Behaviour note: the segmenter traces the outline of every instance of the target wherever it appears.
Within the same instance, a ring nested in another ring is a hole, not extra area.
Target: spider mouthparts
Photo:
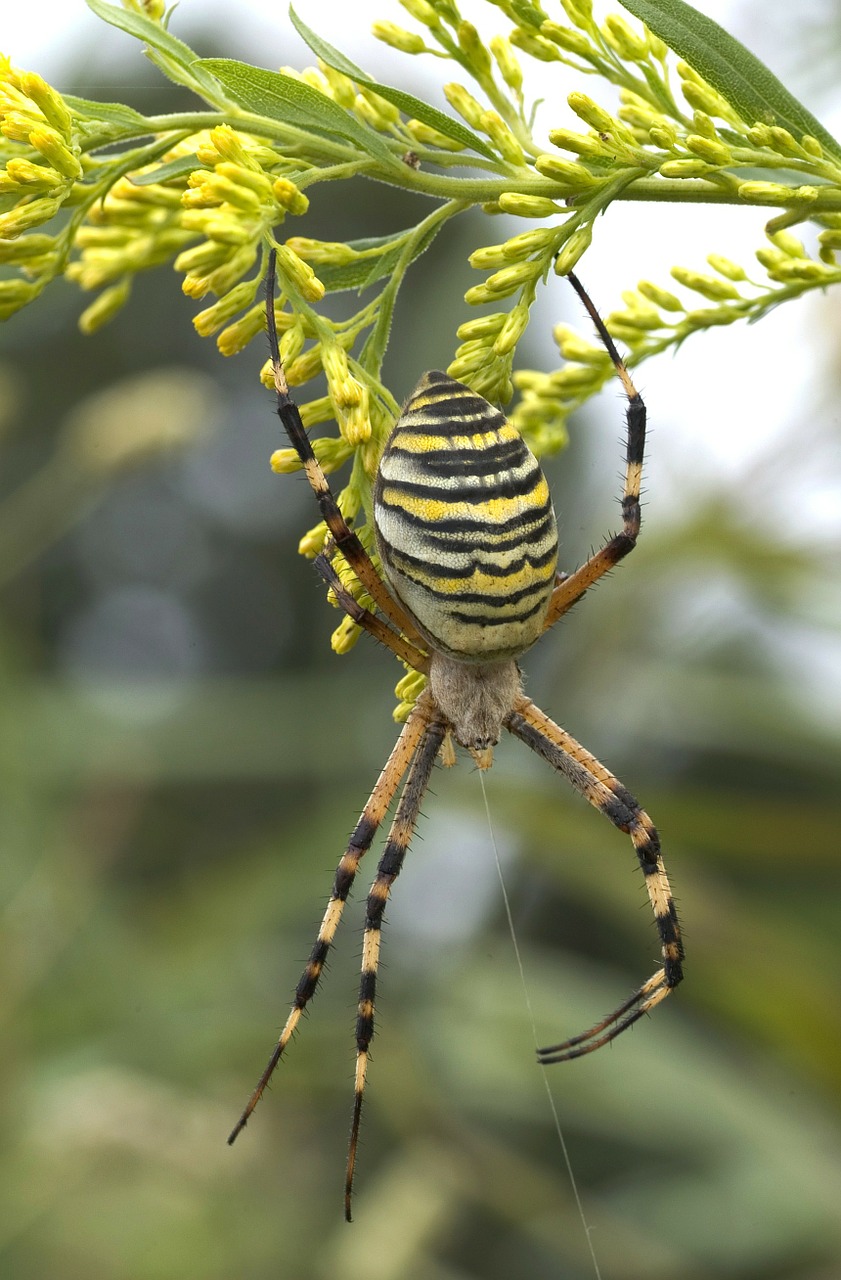
[[[488,769],[492,766],[494,746],[490,745],[482,748],[470,748],[470,752],[478,768],[483,771]]]

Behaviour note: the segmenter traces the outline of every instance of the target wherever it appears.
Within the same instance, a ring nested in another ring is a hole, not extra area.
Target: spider
[[[455,742],[468,750],[479,769],[489,769],[503,727],[531,748],[634,842],[661,941],[662,965],[626,1002],[582,1034],[538,1050],[538,1061],[548,1065],[582,1056],[609,1042],[660,1003],[681,980],[683,953],[679,925],[654,823],[624,786],[593,756],[524,695],[517,659],[634,547],[640,527],[640,488],[647,412],[603,322],[576,276],[568,276],[604,344],[627,396],[627,454],[622,508],[623,527],[571,574],[557,574],[557,529],[548,486],[538,463],[504,415],[478,394],[439,371],[424,374],[405,404],[380,458],[374,494],[374,525],[383,578],[340,511],[291,398],[280,360],[274,311],[275,261],[272,251],[267,274],[267,326],[279,417],[302,463],[331,538],[331,547],[314,562],[340,605],[354,621],[428,679],[380,775],[338,865],[330,899],[288,1017],[268,1063],[228,1140],[232,1144],[251,1116],[315,992],[358,869],[405,778],[385,847],[367,900],[356,1033],[357,1050],[352,1121],[345,1184],[345,1217],[351,1221],[351,1200],[374,1011],[383,914],[392,885],[401,869],[435,762],[455,763]],[[342,554],[373,601],[377,612],[363,607],[341,584],[330,559],[335,550]]]

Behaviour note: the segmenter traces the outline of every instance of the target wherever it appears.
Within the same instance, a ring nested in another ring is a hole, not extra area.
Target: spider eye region
[[[374,518],[378,549],[387,582],[436,651],[464,663],[492,664],[517,656],[534,643],[541,633],[554,583],[558,552],[557,528],[548,485],[539,464],[505,416],[477,393],[439,371],[425,374],[408,399],[386,445],[379,466],[374,501]]]

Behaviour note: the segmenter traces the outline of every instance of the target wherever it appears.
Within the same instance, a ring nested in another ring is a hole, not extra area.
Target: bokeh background
[[[477,778],[469,762],[438,773],[388,919],[379,1016],[352,1228],[341,1220],[341,1194],[351,1091],[362,904],[352,904],[324,986],[269,1095],[232,1151],[224,1140],[266,1059],[312,939],[339,853],[396,733],[390,717],[398,665],[369,643],[338,660],[327,642],[336,619],[295,543],[316,517],[302,477],[272,477],[267,456],[281,441],[270,397],[257,385],[260,345],[227,362],[195,334],[174,273],[141,280],[129,310],[92,339],[78,335],[79,294],[58,284],[0,332],[0,605],[1,1066],[0,1270],[15,1280],[300,1280],[499,1280],[593,1276],[593,1266],[540,1075]],[[657,820],[687,928],[687,981],[680,994],[612,1048],[548,1074],[604,1278],[834,1280],[841,1272],[841,1029],[839,873],[841,446],[841,298],[813,296],[746,327],[708,334],[640,373],[653,424],[643,538],[635,555],[527,659],[529,693],[620,774]],[[540,1043],[578,1031],[636,986],[656,962],[656,939],[630,844],[510,739],[487,779],[491,812]],[[79,0],[35,1],[0,24],[5,52],[70,91],[160,111],[184,106],[128,39],[96,22]],[[605,312],[642,276],[666,284],[672,263],[702,268],[708,251],[746,262],[762,241],[762,211],[611,208],[580,272]],[[447,364],[471,274],[466,254],[511,232],[479,218],[443,235],[413,274],[399,306],[386,373],[399,397],[423,369]],[[841,15],[833,3],[769,7],[746,2],[703,6],[763,57],[830,127],[837,126]],[[623,404],[614,387],[573,422],[571,448],[549,465],[568,568],[617,524]],[[276,5],[219,5],[184,0],[173,26],[198,49],[276,65],[311,61]],[[410,196],[345,183],[340,202],[315,198],[306,234],[328,238],[386,233],[418,218]],[[301,13],[364,66],[393,81],[401,61],[366,35],[372,17],[403,18],[390,0],[356,6],[343,28],[324,0]],[[558,280],[537,315],[521,364],[549,367],[552,322],[582,320]],[[565,83],[547,82],[545,124],[563,122]],[[438,68],[412,62],[413,86],[425,92]]]

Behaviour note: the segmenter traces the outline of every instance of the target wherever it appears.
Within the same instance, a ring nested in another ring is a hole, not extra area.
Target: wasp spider
[[[360,863],[406,778],[367,902],[356,1034],[355,1095],[345,1187],[345,1210],[348,1221],[369,1050],[374,1030],[375,995],[383,915],[390,889],[400,871],[437,756],[447,765],[455,762],[454,741],[467,749],[480,769],[490,768],[494,748],[505,728],[543,758],[591,804],[631,838],[643,872],[660,939],[663,965],[622,1005],[584,1033],[537,1051],[542,1064],[568,1061],[608,1043],[660,1003],[681,980],[683,955],[678,921],[655,826],[626,788],[597,760],[524,695],[517,658],[574,605],[590,587],[634,548],[640,525],[640,490],[646,410],[592,302],[574,275],[568,277],[594,323],[627,395],[627,456],[622,504],[623,528],[571,575],[557,574],[557,529],[548,486],[538,463],[504,415],[476,393],[441,372],[426,372],[408,399],[378,463],[373,518],[385,582],[340,512],[290,396],[279,357],[274,311],[275,268],[272,255],[268,277],[267,323],[280,419],[301,461],[333,541],[375,603],[377,613],[364,608],[341,585],[327,553],[315,564],[348,615],[429,681],[409,716],[341,858],[323,920],[276,1047],[228,1142],[233,1142],[250,1117],[315,992]]]

